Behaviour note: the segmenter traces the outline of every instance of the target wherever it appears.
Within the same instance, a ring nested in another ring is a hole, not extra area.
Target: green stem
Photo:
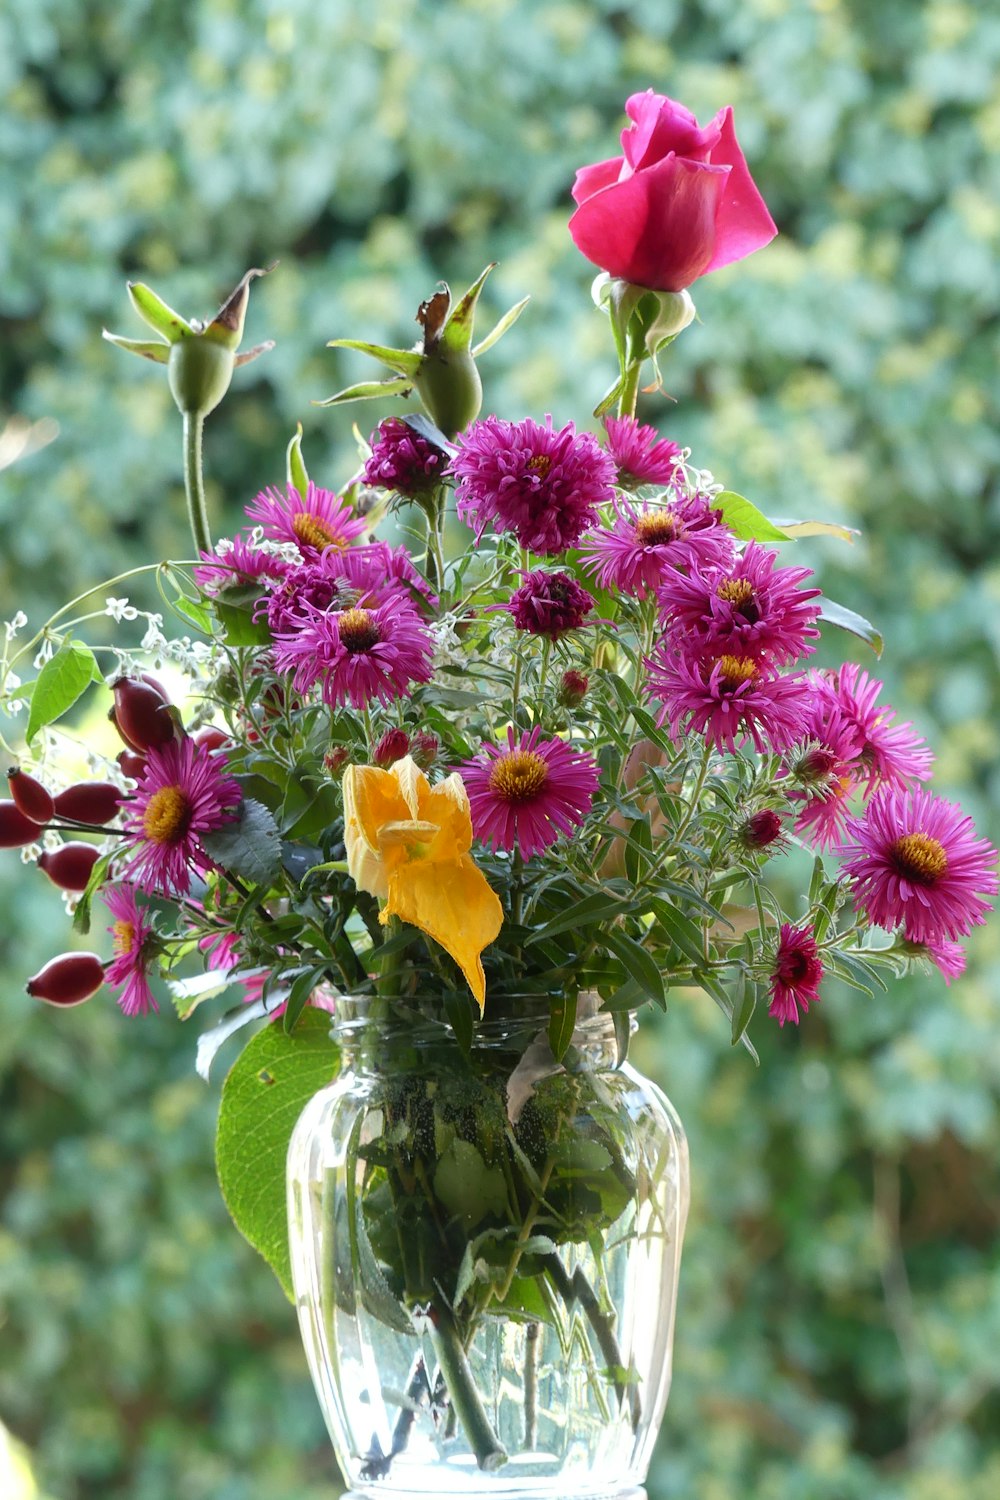
[[[525,1372],[524,1383],[524,1425],[525,1431],[524,1446],[525,1452],[531,1452],[535,1447],[537,1440],[538,1349],[541,1326],[538,1322],[531,1322],[526,1330]]]
[[[622,378],[622,385],[618,403],[618,417],[630,416],[634,417],[637,405],[641,367],[641,361],[636,361],[627,365]]]
[[[205,498],[203,474],[202,442],[204,418],[200,413],[185,412],[183,418],[184,464],[185,488],[189,518],[196,549],[200,553],[213,551]]]
[[[575,1301],[579,1303],[593,1331],[607,1367],[612,1372],[612,1379],[619,1402],[628,1401],[634,1430],[638,1427],[641,1416],[641,1406],[638,1393],[634,1386],[621,1378],[617,1372],[624,1372],[623,1358],[611,1320],[601,1307],[600,1302],[581,1269],[577,1267],[571,1278],[556,1253],[550,1253],[542,1258],[545,1269],[557,1291],[569,1309]]]
[[[451,1401],[481,1470],[488,1473],[496,1471],[508,1461],[508,1455],[493,1429],[480,1397],[451,1309],[440,1299],[435,1302],[431,1315],[431,1337],[440,1368],[445,1380]]]

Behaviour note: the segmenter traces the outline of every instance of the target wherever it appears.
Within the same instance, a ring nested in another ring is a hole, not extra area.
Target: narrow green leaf
[[[745,974],[741,974],[739,984],[734,995],[731,1034],[732,1045],[736,1046],[743,1038],[755,1010],[757,1002],[757,987],[748,981]]]
[[[530,297],[525,297],[505,313],[493,328],[472,350],[473,359],[477,359],[500,339],[516,321],[530,300]]]
[[[292,1293],[287,1234],[286,1159],[293,1127],[309,1099],[336,1076],[340,1051],[329,1037],[330,1017],[324,1012],[308,1011],[293,1034],[287,1036],[279,1024],[269,1025],[250,1041],[228,1075],[222,1092],[216,1141],[216,1169],[224,1201],[239,1231],[270,1265],[291,1300]]]
[[[634,977],[629,977],[600,1007],[601,1011],[617,1015],[626,1013],[638,1008],[648,1000],[648,992],[647,987]]]
[[[461,994],[450,992],[445,994],[444,1001],[446,1015],[461,1049],[466,1056],[470,1055],[474,1034],[473,1002],[468,992]]]
[[[748,500],[735,492],[724,491],[711,499],[712,510],[721,510],[726,526],[741,540],[776,541],[789,540],[788,534],[771,521]]]
[[[144,341],[116,335],[106,330],[102,330],[102,337],[115,346],[141,357],[160,364],[168,364],[170,353],[170,345],[161,341]]]
[[[451,311],[441,335],[440,342],[444,349],[451,352],[460,352],[470,349],[476,307],[483,287],[489,275],[495,267],[495,262],[488,265]]]
[[[880,632],[866,619],[856,612],[822,596],[819,602],[820,606],[820,618],[829,622],[865,641],[872,649],[877,657],[881,657],[884,645],[884,641]]]
[[[66,640],[55,654],[42,668],[34,684],[25,739],[30,743],[40,729],[57,720],[71,708],[91,683],[103,679],[95,658],[88,647],[71,640]]]
[[[73,930],[86,935],[90,930],[92,901],[94,897],[102,886],[117,851],[113,851],[98,858],[91,871],[86,888],[79,897],[73,918]]]
[[[577,994],[575,990],[561,991],[552,998],[548,1030],[549,1043],[557,1061],[561,1061],[572,1040],[576,1022],[577,1002]]]
[[[619,928],[610,928],[603,935],[603,944],[614,953],[636,981],[642,985],[647,998],[664,1010],[666,1009],[666,993],[662,975],[654,959],[641,945]]]
[[[194,331],[189,322],[171,308],[150,288],[143,283],[131,282],[126,284],[129,298],[140,318],[172,344],[183,338],[194,337]]]
[[[561,932],[576,929],[599,922],[609,921],[633,911],[633,907],[617,898],[599,892],[577,902],[537,930],[528,938],[527,943],[531,945],[550,938]]]
[[[353,401],[408,394],[412,388],[412,382],[406,378],[393,377],[382,381],[360,382],[326,399],[312,402],[316,407],[328,407]]]
[[[397,371],[399,375],[411,378],[419,369],[423,356],[419,351],[403,350],[368,342],[349,339],[335,339],[328,342],[327,347],[348,349],[367,354]]]
[[[704,941],[701,928],[697,924],[660,898],[652,898],[647,904],[656,921],[664,930],[667,936],[680,952],[695,965],[702,965],[705,960]]]
[[[694,973],[694,980],[713,998],[728,1020],[732,1023],[734,1010],[732,998],[713,976],[704,971]],[[739,1039],[759,1067],[759,1057],[745,1030]]]
[[[327,972],[324,966],[313,966],[297,976],[291,986],[282,1019],[283,1029],[287,1035],[293,1032],[313,991]]]

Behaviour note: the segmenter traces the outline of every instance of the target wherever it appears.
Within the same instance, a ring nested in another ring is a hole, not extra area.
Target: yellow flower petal
[[[389,896],[382,918],[394,916],[421,929],[445,949],[460,967],[482,1012],[485,1005],[485,977],[480,955],[483,949],[495,940],[502,928],[503,914],[499,900],[480,870],[469,857],[452,862],[413,861],[396,869],[389,878]]]

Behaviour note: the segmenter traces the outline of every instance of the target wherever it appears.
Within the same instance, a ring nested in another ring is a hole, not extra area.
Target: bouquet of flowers
[[[334,340],[376,357],[391,373],[341,392],[330,401],[412,399],[381,419],[338,493],[309,478],[299,430],[288,447],[286,486],[261,489],[232,540],[214,541],[200,472],[202,425],[252,351],[239,353],[252,270],[208,324],[182,318],[145,285],[129,285],[130,301],[156,337],[112,343],[164,366],[183,419],[186,486],[196,557],[151,567],[175,629],[101,585],[29,634],[19,612],[0,641],[0,706],[18,722],[0,838],[65,892],[77,932],[107,926],[113,956],[70,950],[28,981],[28,994],[62,1008],[111,987],[127,1017],[157,1009],[150,974],[166,976],[181,1016],[235,988],[240,1002],[200,1040],[200,1068],[237,1028],[253,1038],[226,1082],[220,1119],[219,1178],[236,1222],[290,1286],[283,1204],[285,1149],[295,1118],[356,1052],[368,1078],[361,1111],[342,1130],[346,1209],[298,1206],[335,1229],[357,1286],[330,1272],[317,1327],[350,1315],[400,1345],[396,1420],[376,1442],[340,1435],[365,1480],[387,1475],[424,1421],[439,1447],[464,1443],[484,1472],[544,1447],[538,1329],[570,1360],[575,1340],[596,1417],[633,1435],[661,1401],[627,1342],[610,1287],[619,1246],[651,1236],[664,1162],[642,1144],[643,1117],[615,1094],[637,1012],[682,988],[703,990],[724,1012],[728,1036],[754,1054],[750,1024],[800,1024],[830,974],[865,992],[928,960],[950,981],[964,967],[960,940],[983,920],[998,886],[995,852],[958,808],[927,790],[933,754],[861,665],[808,669],[821,629],[845,627],[879,650],[875,629],[829,599],[774,546],[837,524],[772,521],[635,415],[641,379],[694,316],[691,283],[765,245],[775,231],[724,111],[703,128],[677,103],[651,93],[629,99],[622,157],[580,170],[571,233],[600,271],[593,298],[612,335],[618,370],[590,431],[537,413],[511,420],[482,412],[481,358],[524,309],[520,302],[477,345],[472,324],[490,266],[456,302],[443,285],[419,308],[416,348]],[[521,1437],[511,1436],[472,1369],[479,1333],[503,1316],[524,1332]],[[122,747],[114,761],[92,756],[93,778],[60,788],[66,716],[86,693],[106,698]],[[768,882],[793,844],[815,854],[809,885],[786,906]],[[124,626],[108,672],[87,640],[87,622],[105,614]],[[586,1068],[588,1026],[599,1028],[612,1055],[604,1073]]]

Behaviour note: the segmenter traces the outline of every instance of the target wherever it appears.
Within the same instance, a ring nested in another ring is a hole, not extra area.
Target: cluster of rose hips
[[[110,781],[81,782],[53,795],[39,780],[16,766],[7,772],[10,799],[0,800],[0,849],[12,849],[36,843],[46,831],[75,834],[107,834],[129,794]],[[112,686],[114,702],[109,715],[125,746],[116,759],[123,776],[134,782],[143,775],[148,750],[165,745],[184,733],[177,711],[156,679],[145,675],[140,678],[120,677]],[[94,994],[103,982],[105,965],[95,953],[67,952],[52,959],[26,984],[28,994],[62,1008],[79,1004]],[[99,845],[75,838],[41,854],[36,863],[57,887],[77,897],[84,893],[100,855]],[[220,730],[209,729],[197,737],[215,748],[227,739]]]

